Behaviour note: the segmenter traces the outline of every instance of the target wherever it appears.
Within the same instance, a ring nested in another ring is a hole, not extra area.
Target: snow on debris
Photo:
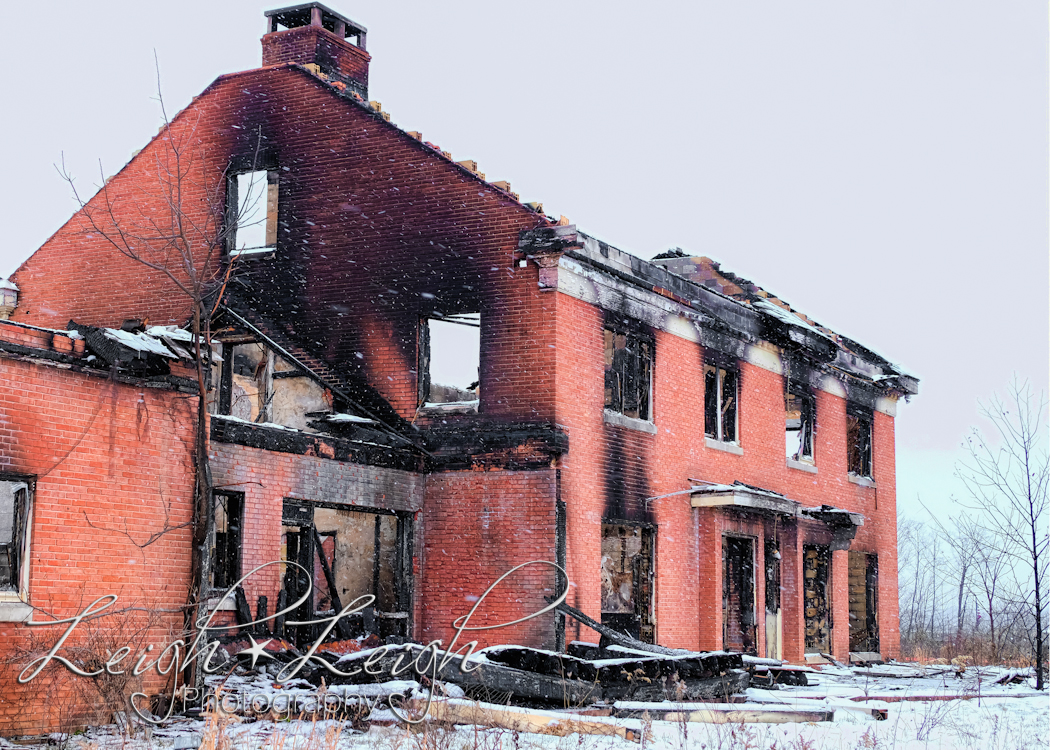
[[[178,355],[174,353],[158,339],[146,333],[133,333],[121,330],[105,328],[101,330],[105,337],[131,349],[138,351],[151,353],[171,359],[180,359]]]
[[[350,414],[330,414],[325,417],[325,421],[331,423],[348,423],[371,424],[376,424],[375,420],[368,418]]]

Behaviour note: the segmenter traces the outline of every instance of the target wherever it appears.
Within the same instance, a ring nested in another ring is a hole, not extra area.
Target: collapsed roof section
[[[871,393],[906,397],[918,393],[918,379],[871,350],[809,319],[755,284],[721,270],[718,264],[707,258],[692,258],[677,250],[647,261],[602,242],[571,225],[539,228],[522,234],[518,247],[522,257],[534,260],[540,267],[540,286],[563,289],[558,269],[565,269],[579,276],[597,281],[596,273],[615,280],[617,284],[662,297],[663,311],[677,313],[703,330],[701,345],[733,351],[732,341],[742,345],[766,341],[780,347],[790,359],[803,358],[811,367],[868,389]],[[635,316],[641,315],[639,306],[622,311]],[[616,304],[626,304],[622,298]]]

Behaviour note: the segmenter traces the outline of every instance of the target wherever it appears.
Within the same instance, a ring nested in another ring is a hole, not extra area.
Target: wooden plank
[[[744,708],[728,704],[711,704],[701,707],[683,703],[677,710],[662,703],[654,703],[652,708],[640,708],[634,705],[624,710],[614,706],[614,715],[626,718],[640,718],[646,716],[653,720],[674,722],[705,723],[713,724],[818,722],[833,721],[834,710],[818,709],[798,709],[776,706],[765,708],[748,707]]]
[[[460,700],[439,700],[431,702],[429,715],[435,720],[458,724],[476,725],[507,729],[512,731],[559,736],[574,734],[617,737],[634,742],[640,742],[641,731],[611,722],[601,722],[571,714],[559,714],[555,712],[513,708],[485,703],[476,703]],[[424,703],[416,702],[417,709],[422,710]]]

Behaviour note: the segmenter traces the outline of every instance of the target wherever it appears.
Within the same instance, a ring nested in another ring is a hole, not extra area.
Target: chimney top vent
[[[352,39],[354,45],[362,50],[366,49],[367,28],[317,2],[311,2],[265,12],[268,24],[266,33],[273,33],[283,29],[291,29],[306,26],[316,26],[321,27],[342,39]]]
[[[367,32],[365,28],[317,2],[311,2],[264,12],[267,19],[267,32],[262,39],[262,62],[264,67],[294,62],[315,73],[320,72],[331,81],[368,100],[368,71],[370,56],[365,49]]]

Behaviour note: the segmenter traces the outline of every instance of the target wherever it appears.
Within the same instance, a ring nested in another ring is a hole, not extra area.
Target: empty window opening
[[[480,391],[480,313],[467,313],[425,319],[420,327],[420,403],[424,405],[450,404],[477,405]]]
[[[14,478],[4,478],[0,475],[0,601],[9,600],[24,600],[28,592],[28,567],[29,537],[31,513],[31,493],[29,480]]]
[[[313,619],[339,611],[360,597],[372,595],[376,600],[363,611],[343,620],[331,638],[356,637],[372,633],[380,637],[408,635],[411,549],[410,522],[394,514],[332,508],[293,500],[285,500],[281,547],[282,561],[294,561],[310,572],[313,584],[313,596],[301,608],[296,619]],[[293,602],[303,595],[307,582],[305,573],[293,566],[282,565],[282,578],[286,601]],[[316,626],[302,626],[287,633],[291,638],[303,642],[317,638]]]
[[[653,568],[653,530],[647,527],[612,524],[602,524],[601,588],[601,623],[645,642],[654,643],[655,631],[652,612]]]
[[[270,252],[276,248],[277,239],[278,196],[279,190],[277,171],[258,170],[235,175],[228,181],[229,207],[228,223],[231,228],[228,239],[228,254],[235,255]]]
[[[223,345],[223,362],[221,366],[218,410],[220,414],[225,414],[250,422],[269,422],[273,392],[274,355],[261,344],[252,342],[236,344],[227,343]]]
[[[830,586],[830,551],[827,546],[813,545],[805,545],[803,551],[805,647],[806,653],[831,653],[831,635],[833,624],[831,615]]]
[[[723,442],[735,443],[737,439],[737,413],[739,373],[733,369],[711,365],[704,365],[705,381],[705,435],[712,439]]]
[[[724,537],[723,545],[723,649],[757,655],[755,603],[754,559],[754,545],[751,539],[731,537]]]
[[[879,653],[878,612],[878,559],[876,555],[850,551],[848,556],[849,574],[849,627],[850,651]]]
[[[872,413],[868,410],[851,405],[847,410],[847,435],[848,471],[858,476],[871,477],[872,451]]]
[[[787,458],[797,461],[813,462],[813,437],[815,421],[814,416],[815,412],[812,397],[807,394],[789,392],[785,399],[785,419],[786,453]]]
[[[781,555],[777,545],[774,540],[768,538],[765,542],[764,556],[765,568],[765,602],[766,658],[779,658],[782,651],[781,596]]]
[[[237,582],[241,575],[241,557],[244,493],[223,491],[214,493],[214,532],[211,577],[213,589],[226,590]]]
[[[650,335],[624,327],[607,325],[604,330],[605,409],[633,418],[649,421],[651,417],[651,393],[654,346]]]

